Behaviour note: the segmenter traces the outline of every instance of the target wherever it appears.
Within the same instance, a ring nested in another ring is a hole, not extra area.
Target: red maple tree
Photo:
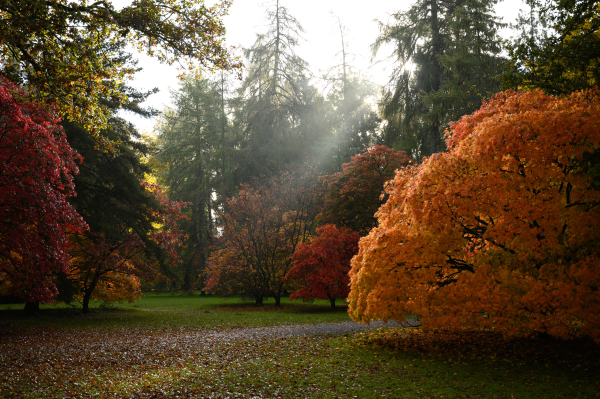
[[[343,165],[343,171],[330,175],[321,177],[327,190],[324,201],[323,211],[319,217],[320,224],[330,223],[343,227],[348,227],[357,232],[362,236],[367,234],[376,224],[375,213],[384,202],[384,186],[387,181],[393,178],[397,169],[401,169],[409,165],[411,161],[404,152],[395,150],[382,145],[367,148],[362,154],[354,155],[350,162]]]
[[[335,225],[327,224],[316,229],[316,237],[309,243],[299,243],[293,255],[294,266],[286,275],[287,280],[292,281],[302,287],[290,295],[290,299],[302,298],[307,299],[319,298],[330,300],[331,305],[334,309],[336,298],[346,298],[350,290],[349,285],[350,280],[348,275],[351,260],[358,250],[359,235],[348,228],[338,229]]]
[[[80,232],[86,228],[85,223],[66,199],[74,194],[72,176],[78,172],[76,162],[80,157],[69,145],[53,109],[29,99],[28,94],[0,76],[0,282],[9,285],[9,291],[30,303],[50,301],[57,291],[51,278],[56,272],[67,272],[69,263],[67,233]]]

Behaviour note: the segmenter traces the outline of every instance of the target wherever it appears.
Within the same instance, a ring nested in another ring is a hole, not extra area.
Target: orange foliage
[[[598,148],[600,144],[600,90],[577,92],[566,98],[556,98],[539,92],[523,93],[509,91],[498,94],[478,111],[463,118],[447,132],[448,153],[436,154],[419,165],[400,170],[387,188],[390,198],[377,212],[378,226],[360,241],[359,254],[352,260],[350,304],[349,311],[353,319],[366,322],[376,318],[402,320],[406,314],[420,315],[423,326],[456,329],[463,327],[485,328],[515,336],[544,333],[563,338],[588,335],[600,342],[600,196]]]

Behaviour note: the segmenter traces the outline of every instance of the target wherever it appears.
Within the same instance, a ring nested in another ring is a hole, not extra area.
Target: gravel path
[[[270,338],[281,338],[314,335],[333,335],[357,332],[376,329],[383,327],[392,327],[401,325],[408,326],[419,326],[417,319],[410,319],[406,322],[398,323],[391,321],[387,323],[380,321],[371,322],[369,325],[352,322],[328,323],[308,325],[310,324],[299,325],[247,328],[207,333],[206,335],[209,340],[218,340],[223,341],[228,340]]]

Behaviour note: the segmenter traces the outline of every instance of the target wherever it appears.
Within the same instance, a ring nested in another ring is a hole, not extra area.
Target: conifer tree
[[[393,43],[396,48],[394,54],[398,65],[384,94],[381,104],[381,116],[387,121],[382,140],[388,146],[392,145],[407,152],[416,159],[443,150],[441,136],[449,122],[476,109],[482,100],[500,89],[495,79],[499,66],[500,40],[496,31],[501,25],[491,11],[497,0],[472,0],[459,2],[455,0],[419,0],[406,11],[393,14],[394,23],[381,26],[381,33],[372,47],[375,55],[384,44]],[[414,65],[414,71],[410,71],[409,65]]]

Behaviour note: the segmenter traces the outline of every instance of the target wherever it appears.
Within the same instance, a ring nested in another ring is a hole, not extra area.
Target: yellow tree
[[[378,212],[378,226],[360,241],[359,255],[352,259],[350,313],[353,319],[365,322],[378,318],[401,320],[408,314],[419,315],[425,328],[438,327],[456,329],[466,327],[487,328],[513,335],[547,334],[563,338],[586,335],[600,341],[600,181],[598,149],[600,145],[600,92],[596,89],[572,94],[567,98],[556,98],[539,92],[521,93],[508,91],[497,95],[474,114],[462,118],[447,134],[448,153],[436,154],[419,165],[400,170],[387,188],[389,199]]]

